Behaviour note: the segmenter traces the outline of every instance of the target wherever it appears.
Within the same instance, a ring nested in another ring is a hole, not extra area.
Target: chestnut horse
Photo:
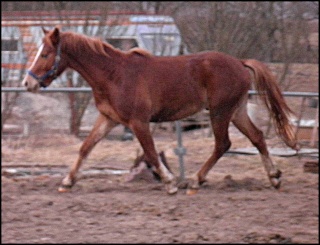
[[[289,147],[296,148],[296,141],[293,130],[288,118],[291,112],[283,97],[274,77],[264,64],[256,60],[240,60],[229,55],[218,52],[203,52],[173,57],[157,57],[141,49],[135,48],[125,52],[116,49],[106,42],[79,34],[71,32],[63,32],[57,27],[50,31],[43,29],[44,34],[43,42],[31,66],[22,82],[28,91],[35,92],[41,87],[46,87],[67,68],[71,68],[81,74],[91,87],[97,108],[100,113],[92,130],[81,146],[78,158],[72,166],[69,173],[62,181],[59,191],[68,191],[75,183],[77,173],[82,163],[96,144],[114,127],[120,123],[130,128],[135,134],[144,151],[145,157],[159,175],[166,188],[167,193],[172,194],[178,192],[175,176],[167,169],[158,156],[152,136],[149,129],[150,122],[175,121],[191,115],[205,108],[209,109],[212,128],[215,138],[215,146],[212,154],[199,171],[190,177],[187,193],[194,193],[199,189],[209,171],[223,154],[230,148],[231,144],[228,133],[228,128],[231,121],[246,136],[259,151],[270,182],[275,188],[279,188],[281,171],[277,169],[270,158],[263,134],[252,122],[247,113],[247,107],[248,91],[252,83],[249,69],[254,75],[254,83],[274,120],[277,133]]]

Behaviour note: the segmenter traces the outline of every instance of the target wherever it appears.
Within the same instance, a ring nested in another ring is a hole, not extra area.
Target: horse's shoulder
[[[139,48],[133,48],[129,50],[128,53],[132,55],[137,55],[146,57],[150,57],[152,56],[151,53],[150,53],[147,51],[143,49]]]

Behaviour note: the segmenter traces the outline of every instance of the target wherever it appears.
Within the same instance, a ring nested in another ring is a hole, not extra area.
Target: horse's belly
[[[164,108],[157,113],[153,114],[150,121],[153,122],[159,122],[174,121],[179,120],[192,115],[201,110],[204,106],[200,105],[191,105],[178,108]]]

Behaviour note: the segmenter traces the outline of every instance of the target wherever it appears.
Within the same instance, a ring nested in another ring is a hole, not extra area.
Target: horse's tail
[[[259,94],[271,115],[272,118],[275,123],[276,129],[277,134],[283,139],[286,144],[293,149],[298,150],[297,142],[294,130],[290,122],[289,117],[293,113],[285,101],[283,96],[278,85],[277,84],[275,76],[272,73],[263,63],[252,59],[247,60],[242,60],[243,66],[250,68],[254,74],[254,78],[255,86]]]

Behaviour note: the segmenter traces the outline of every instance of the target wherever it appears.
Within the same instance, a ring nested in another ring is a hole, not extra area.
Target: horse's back
[[[239,60],[231,56],[216,52],[211,51],[172,57],[158,57],[150,55],[136,57],[137,66],[133,66],[135,75],[128,76],[131,83],[134,78],[139,91],[143,91],[139,96],[150,103],[152,114],[152,121],[170,121],[179,119],[190,115],[208,106],[212,108],[229,106],[233,107],[244,95],[250,87],[250,79],[249,74]]]

